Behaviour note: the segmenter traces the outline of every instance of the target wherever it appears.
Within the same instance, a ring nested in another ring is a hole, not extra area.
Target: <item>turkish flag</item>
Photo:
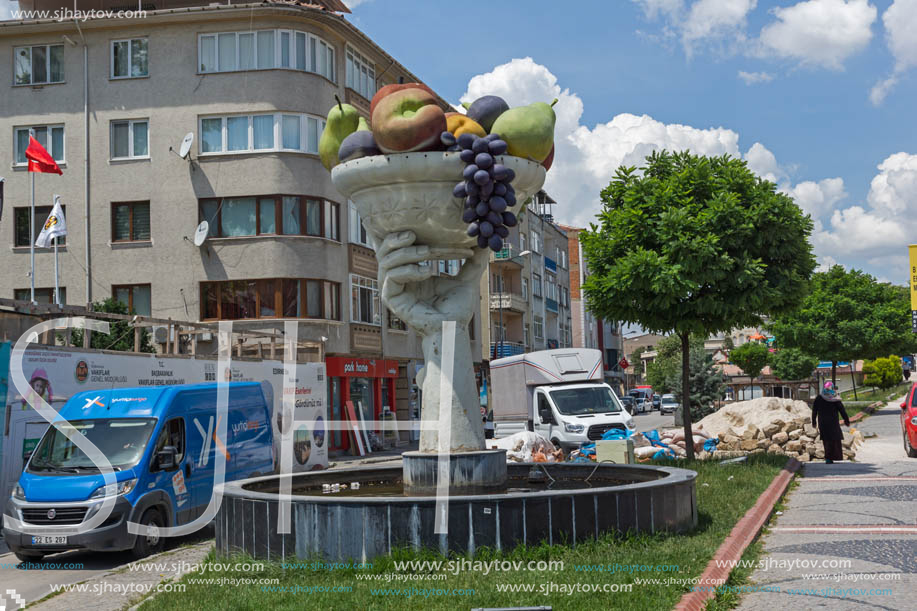
[[[52,157],[46,150],[31,134],[29,145],[25,151],[25,155],[28,160],[28,172],[51,173],[62,175],[62,171]]]

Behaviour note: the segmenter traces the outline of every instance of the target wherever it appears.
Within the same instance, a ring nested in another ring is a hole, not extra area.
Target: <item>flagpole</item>
[[[35,303],[35,254],[34,247],[35,235],[34,231],[35,225],[35,173],[30,171],[31,181],[31,194],[30,217],[30,262],[31,266],[30,279],[30,299],[33,304]]]
[[[61,303],[59,285],[58,262],[58,239],[56,235],[53,239],[54,243],[54,256],[55,264],[54,262],[55,276],[55,302],[58,307],[60,307]]]

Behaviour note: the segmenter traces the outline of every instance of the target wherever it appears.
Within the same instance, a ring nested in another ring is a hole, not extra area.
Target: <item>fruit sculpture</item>
[[[509,210],[517,203],[512,182],[516,174],[501,162],[500,156],[506,154],[532,160],[550,169],[554,156],[555,99],[552,104],[537,102],[528,106],[512,108],[500,97],[491,95],[484,96],[465,106],[467,113],[443,112],[432,89],[420,83],[386,85],[376,93],[370,104],[371,127],[353,106],[338,102],[328,113],[326,125],[319,144],[320,158],[329,171],[337,164],[368,156],[423,151],[442,151],[459,154],[465,166],[461,180],[452,191],[455,197],[464,200],[463,221],[468,223],[467,235],[477,238],[478,247],[500,251],[510,228],[517,224],[517,217]]]

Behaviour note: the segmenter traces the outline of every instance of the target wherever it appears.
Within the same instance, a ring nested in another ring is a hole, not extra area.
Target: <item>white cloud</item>
[[[816,272],[826,272],[830,270],[830,268],[838,264],[836,260],[829,256],[817,257],[817,263]]]
[[[873,208],[890,216],[905,215],[917,197],[917,155],[901,152],[890,156],[878,166],[880,173],[873,178],[868,196],[868,202]]]
[[[347,7],[352,10],[361,4],[370,0],[342,0]]]
[[[751,85],[761,83],[765,83],[773,81],[775,77],[773,74],[766,72],[747,72],[739,69],[738,73],[738,77],[744,81],[747,85]]]
[[[688,50],[695,41],[710,38],[730,38],[737,37],[742,39],[747,25],[747,16],[756,6],[758,0],[697,0],[691,7],[682,26],[682,40]]]
[[[667,16],[676,16],[684,10],[684,0],[632,0],[643,8],[645,13],[648,18],[653,19],[660,15]]]
[[[870,92],[870,99],[874,105],[878,106],[898,83],[900,75],[910,68],[917,65],[917,37],[913,36],[917,28],[917,3],[912,0],[895,0],[884,13],[882,18],[886,33],[886,39],[888,47],[895,59],[894,70],[890,76],[877,82]]]
[[[807,0],[791,6],[772,9],[776,20],[763,28],[760,35],[761,54],[796,60],[802,65],[823,67],[828,69],[841,70],[846,59],[865,48],[873,36],[871,27],[877,16],[877,8],[865,0]]]
[[[804,181],[793,186],[785,186],[781,189],[793,198],[796,203],[806,212],[817,219],[834,209],[836,205],[848,195],[842,178],[836,177],[821,180],[817,182],[811,181]]]
[[[748,168],[763,178],[772,182],[777,183],[786,176],[785,171],[780,168],[773,153],[760,143],[756,142],[750,148],[745,155]]]

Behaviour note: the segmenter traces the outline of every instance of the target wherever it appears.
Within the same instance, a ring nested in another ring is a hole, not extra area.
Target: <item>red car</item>
[[[901,422],[902,428],[904,449],[907,455],[912,458],[917,458],[917,384],[913,384],[904,402],[900,404],[901,412]]]

